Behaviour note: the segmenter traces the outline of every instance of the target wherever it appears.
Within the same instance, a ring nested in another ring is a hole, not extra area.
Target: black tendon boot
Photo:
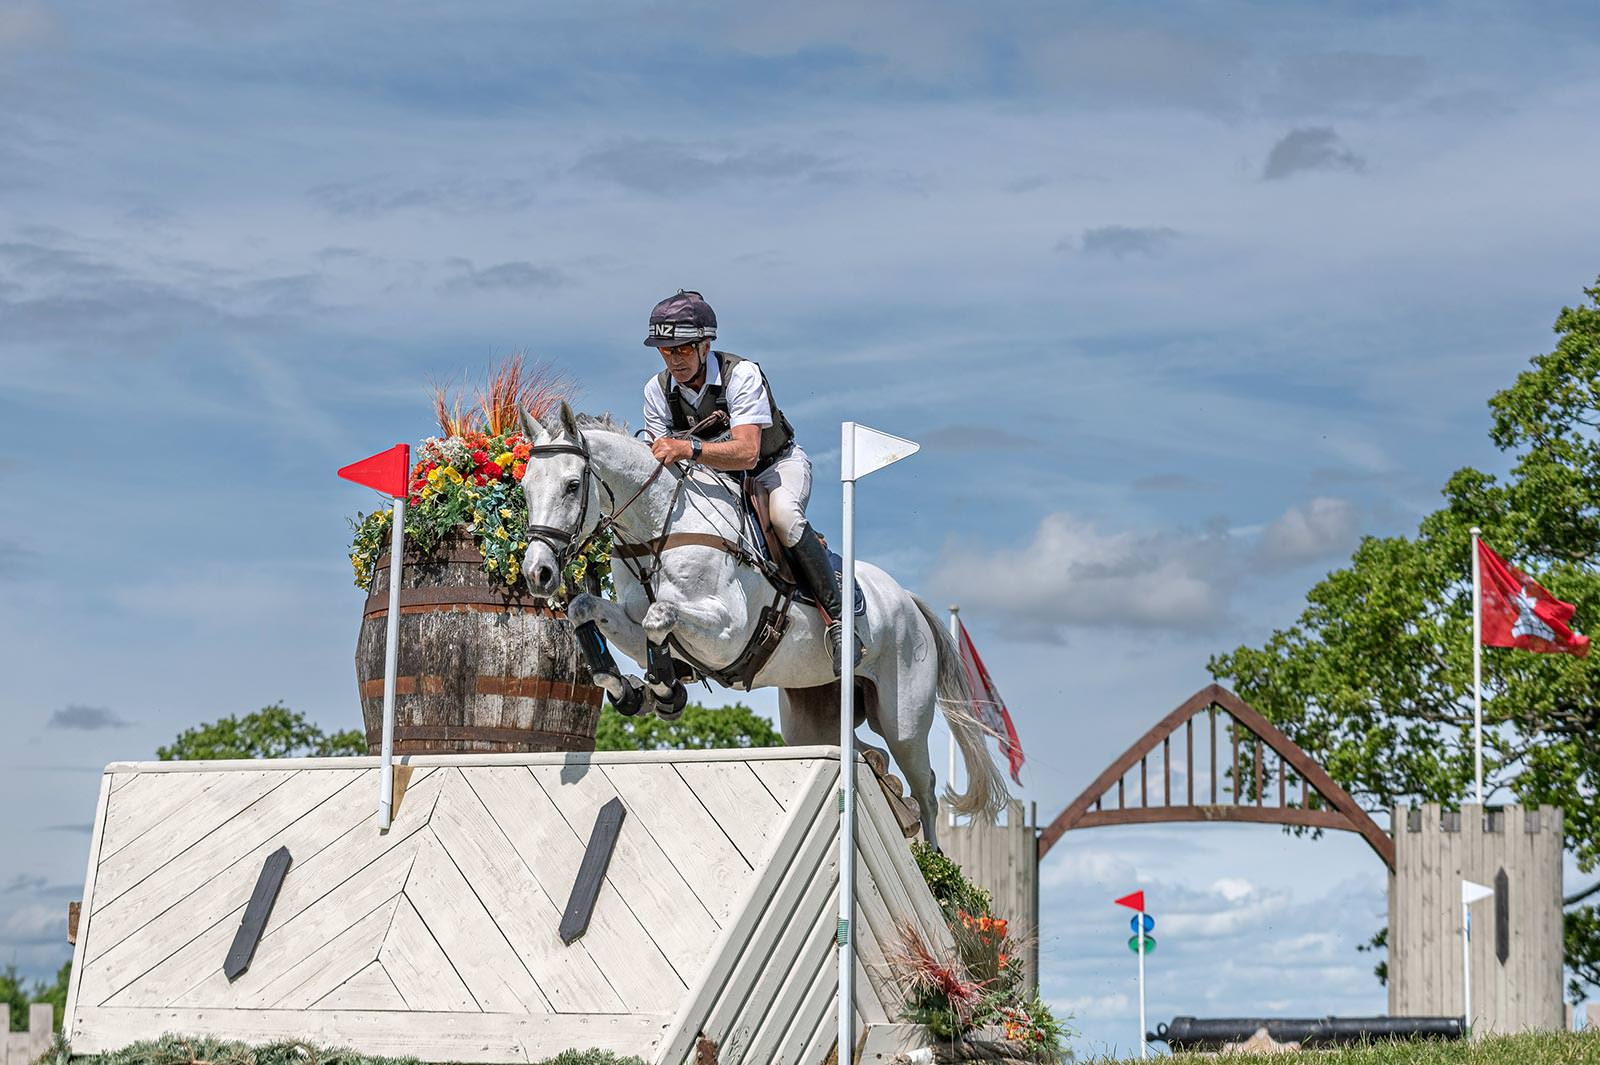
[[[791,558],[811,591],[830,619],[827,636],[834,676],[841,675],[842,610],[840,588],[827,553],[814,530],[807,524],[799,542],[789,549]],[[863,648],[858,634],[853,652],[853,664],[859,664]]]

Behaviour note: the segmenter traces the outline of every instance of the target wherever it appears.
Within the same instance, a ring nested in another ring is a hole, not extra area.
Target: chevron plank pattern
[[[524,1062],[591,1045],[655,1059],[691,1015],[734,1036],[748,1062],[813,1043],[838,983],[830,973],[837,825],[829,829],[826,800],[836,793],[838,761],[806,751],[647,756],[419,756],[388,832],[377,832],[373,817],[378,770],[368,758],[200,765],[185,773],[166,764],[112,766],[105,779],[73,975],[69,1020],[74,1050],[93,1054],[176,1029],[240,1038],[301,1037],[436,1060]],[[586,934],[568,946],[558,936],[560,920],[599,808],[616,797],[627,813]],[[887,1020],[896,1003],[881,963],[893,909],[905,907],[906,885],[876,885],[864,876],[860,993],[867,1020]],[[221,967],[263,862],[279,846],[294,858],[248,970],[230,983]],[[752,955],[734,965],[722,957],[754,936],[784,960]],[[874,838],[871,872],[900,877],[880,848],[900,844]]]

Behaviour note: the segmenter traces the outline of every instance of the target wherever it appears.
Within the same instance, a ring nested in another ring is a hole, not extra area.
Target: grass
[[[1600,1065],[1600,1031],[1573,1033],[1554,1032],[1490,1037],[1473,1042],[1390,1042],[1290,1054],[1254,1055],[1228,1055],[1224,1060],[1230,1065],[1280,1065],[1300,1059],[1321,1065]],[[1180,1054],[1168,1059],[1173,1062],[1218,1062],[1217,1057],[1198,1054]],[[1139,1059],[1081,1058],[1076,1060],[1084,1065],[1105,1065]]]

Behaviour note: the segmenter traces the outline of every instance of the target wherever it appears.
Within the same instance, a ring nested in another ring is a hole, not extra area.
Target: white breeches
[[[772,525],[785,546],[792,547],[796,545],[807,527],[805,511],[810,498],[812,474],[809,458],[798,446],[793,446],[787,454],[757,476],[757,480],[770,491],[769,507]]]

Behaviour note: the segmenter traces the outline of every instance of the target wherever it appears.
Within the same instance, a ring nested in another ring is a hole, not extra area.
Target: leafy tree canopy
[[[783,746],[781,736],[770,722],[742,704],[710,709],[697,703],[689,703],[678,721],[666,722],[652,716],[624,717],[607,704],[599,721],[596,749],[602,751],[694,749]]]
[[[1299,620],[1258,647],[1243,646],[1211,659],[1210,670],[1291,735],[1370,811],[1429,801],[1452,807],[1471,798],[1473,774],[1472,708],[1471,526],[1480,526],[1485,542],[1560,598],[1576,605],[1577,630],[1600,634],[1600,332],[1600,284],[1584,291],[1590,302],[1562,310],[1555,321],[1556,345],[1490,400],[1492,442],[1513,460],[1504,480],[1469,467],[1457,471],[1443,488],[1444,506],[1422,520],[1415,537],[1365,537],[1348,565],[1312,588]],[[1483,655],[1486,797],[1528,805],[1551,804],[1564,809],[1565,844],[1585,873],[1600,864],[1600,672],[1585,659],[1487,647]],[[1591,903],[1567,911],[1571,994],[1600,984],[1600,916]],[[1589,895],[1581,891],[1567,900],[1573,906]]]
[[[367,745],[363,735],[357,729],[327,733],[298,713],[278,702],[241,717],[229,716],[185,730],[168,746],[157,748],[158,759],[165,760],[249,759],[307,756],[362,755],[367,754]]]
[[[0,1004],[10,1004],[10,1030],[15,1031],[27,1030],[30,1003],[48,1002],[54,1007],[53,1024],[56,1031],[61,1029],[71,965],[70,961],[63,965],[52,982],[37,981],[27,987],[13,964],[0,971]]]

